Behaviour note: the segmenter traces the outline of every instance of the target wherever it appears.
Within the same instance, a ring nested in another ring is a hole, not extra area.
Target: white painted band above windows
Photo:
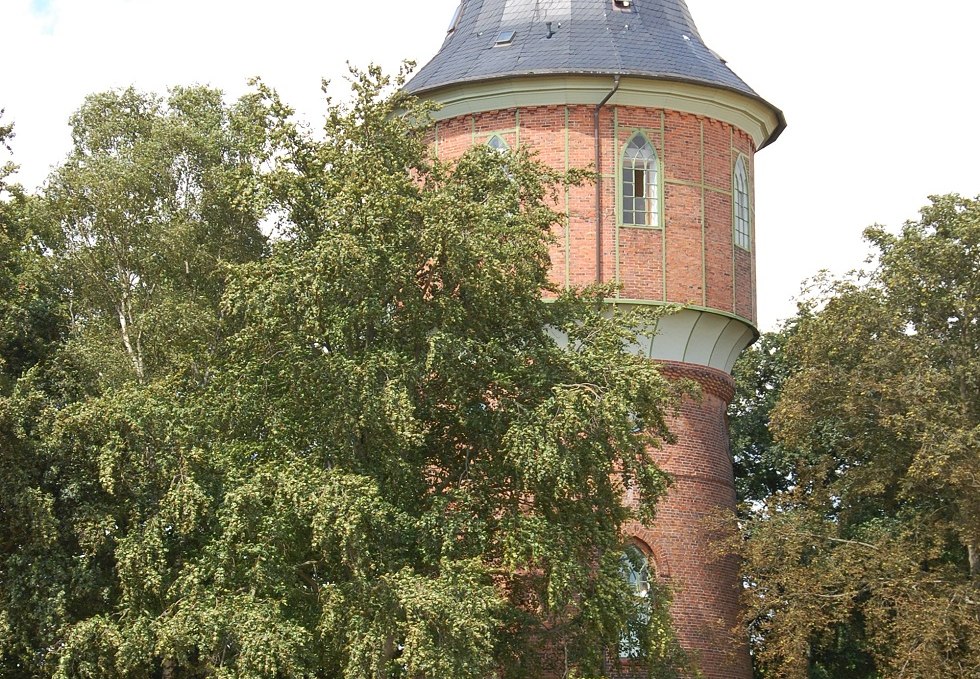
[[[422,93],[422,98],[439,103],[442,108],[432,114],[435,120],[445,120],[465,115],[520,107],[558,105],[579,105],[596,106],[610,91],[610,76],[559,76],[541,75],[530,77],[501,79],[458,84]],[[776,112],[764,102],[733,91],[684,82],[625,76],[609,105],[632,106],[669,110],[699,115],[728,123],[750,135],[756,147],[761,148],[780,128],[781,122]]]

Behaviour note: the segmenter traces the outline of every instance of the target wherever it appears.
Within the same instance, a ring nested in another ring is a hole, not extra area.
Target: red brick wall
[[[745,155],[752,180],[754,147],[750,136],[726,123],[685,113],[655,109],[606,106],[600,116],[600,141],[602,160],[602,257],[603,281],[619,283],[623,299],[665,301],[715,309],[755,321],[754,253],[734,247],[732,223],[732,168],[739,153]],[[439,122],[436,134],[436,152],[441,159],[456,158],[474,143],[483,144],[495,133],[512,147],[532,148],[543,162],[558,169],[593,167],[595,162],[593,108],[589,106],[543,106],[487,112]],[[568,223],[556,228],[552,259],[552,278],[561,285],[583,286],[596,281],[595,186],[588,184],[570,189],[554,207],[567,215]],[[661,160],[662,182],[661,229],[639,228],[617,225],[617,185],[623,148],[636,131],[645,134]]]
[[[739,623],[740,592],[737,560],[719,553],[711,523],[722,511],[734,508],[736,496],[730,455],[726,411],[734,391],[734,383],[728,375],[710,368],[673,363],[664,365],[664,373],[671,378],[692,379],[702,387],[701,400],[686,399],[669,425],[678,442],[654,454],[657,462],[673,476],[674,482],[667,499],[660,507],[655,524],[648,530],[636,530],[637,536],[657,546],[653,556],[667,564],[663,571],[675,593],[673,611],[682,645],[696,652],[704,675],[713,679],[747,678],[753,676],[745,640],[732,636]]]
[[[711,308],[755,321],[754,253],[733,246],[732,171],[739,153],[745,155],[751,182],[754,148],[750,136],[726,123],[679,112],[631,107],[604,107],[600,117],[603,235],[602,250],[603,280],[619,282],[623,299],[673,302]],[[749,679],[752,671],[745,641],[730,633],[738,626],[739,600],[737,562],[714,553],[708,521],[720,511],[735,507],[734,481],[728,445],[726,410],[734,389],[731,378],[718,370],[671,362],[663,367],[669,377],[693,379],[703,387],[702,400],[685,400],[670,424],[679,442],[653,454],[676,481],[652,526],[632,525],[627,532],[649,548],[659,575],[675,589],[673,611],[682,645],[694,655],[708,679]],[[557,169],[590,167],[595,163],[593,108],[588,106],[542,106],[498,111],[441,121],[436,132],[438,157],[449,160],[498,133],[509,145],[533,149],[542,161]],[[595,187],[591,185],[571,188],[555,207],[567,216],[567,223],[558,226],[552,254],[552,278],[561,285],[582,286],[596,281]],[[617,185],[623,149],[635,132],[643,132],[661,159],[662,184],[661,229],[617,226]]]

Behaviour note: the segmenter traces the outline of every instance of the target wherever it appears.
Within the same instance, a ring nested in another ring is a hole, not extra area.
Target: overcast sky
[[[859,233],[875,221],[894,228],[915,216],[930,194],[956,192],[973,197],[980,193],[978,98],[980,3],[969,0],[826,0],[808,3],[783,0],[687,0],[704,40],[755,90],[785,112],[790,126],[779,140],[756,157],[757,248],[760,325],[765,330],[794,312],[791,300],[803,279],[824,268],[840,273],[861,264],[867,252]],[[375,62],[393,71],[403,58],[425,63],[438,50],[458,0],[380,0],[354,2],[335,0],[0,0],[0,43],[4,62],[0,76],[0,107],[16,125],[15,160],[21,164],[20,181],[36,186],[69,149],[67,120],[87,93],[129,85],[160,92],[175,84],[207,83],[238,96],[251,76],[260,75],[309,121],[321,113],[320,78],[341,81],[348,62],[359,66]]]

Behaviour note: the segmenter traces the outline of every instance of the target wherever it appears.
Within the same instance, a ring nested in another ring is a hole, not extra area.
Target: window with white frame
[[[751,249],[751,226],[749,181],[744,156],[740,155],[736,160],[733,180],[734,190],[734,232],[735,246],[747,250]]]
[[[659,206],[658,158],[652,146],[645,136],[638,133],[632,137],[627,145],[623,156],[621,189],[622,193],[622,225],[659,227],[660,223]]]
[[[624,550],[620,558],[620,569],[624,578],[637,598],[638,610],[637,616],[629,622],[627,628],[620,638],[619,647],[619,657],[624,658],[633,658],[638,657],[640,650],[640,628],[646,626],[649,622],[649,614],[651,587],[651,575],[648,557],[635,545],[629,545]]]

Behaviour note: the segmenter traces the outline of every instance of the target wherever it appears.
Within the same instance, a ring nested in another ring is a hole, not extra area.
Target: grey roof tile
[[[614,9],[613,0],[462,0],[462,11],[456,29],[449,33],[439,53],[413,77],[406,87],[409,92],[420,93],[459,83],[533,74],[615,74],[694,82],[736,91],[758,99],[757,94],[703,43],[684,0],[634,0],[632,12]],[[494,46],[497,35],[504,30],[517,31],[512,45]],[[547,39],[545,21],[552,21],[555,33],[551,39]]]

